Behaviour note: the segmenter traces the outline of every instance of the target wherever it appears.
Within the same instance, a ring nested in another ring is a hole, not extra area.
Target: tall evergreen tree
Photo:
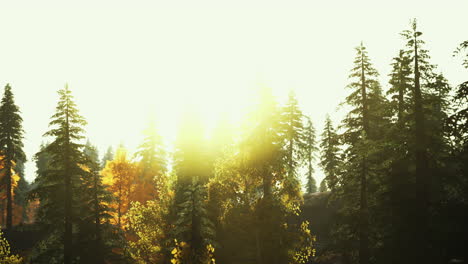
[[[346,129],[343,136],[345,144],[349,145],[345,152],[349,167],[347,173],[351,175],[355,174],[356,185],[359,189],[359,196],[357,204],[358,208],[358,227],[359,233],[358,237],[359,245],[359,264],[368,264],[370,257],[370,250],[369,237],[370,233],[369,220],[368,195],[369,174],[371,165],[368,157],[370,149],[366,148],[375,137],[377,131],[371,129],[371,122],[374,118],[370,109],[373,100],[376,99],[373,95],[378,95],[380,87],[376,79],[378,73],[373,67],[368,56],[366,48],[362,44],[356,48],[357,55],[354,61],[354,66],[349,77],[354,80],[347,87],[353,90],[350,95],[346,98],[346,103],[353,108],[346,117],[343,122],[343,127]]]
[[[102,159],[101,164],[101,169],[103,169],[106,165],[107,161],[110,161],[114,159],[114,154],[113,150],[111,146],[109,146],[107,150]]]
[[[429,259],[428,254],[424,254],[429,250],[429,239],[428,221],[432,188],[431,183],[435,178],[434,171],[435,167],[431,169],[428,150],[430,141],[434,140],[434,136],[438,132],[429,130],[437,127],[431,125],[431,116],[437,113],[429,114],[434,110],[440,113],[443,108],[441,104],[439,91],[434,91],[441,87],[440,82],[442,81],[439,76],[439,84],[433,85],[437,81],[437,77],[433,72],[435,67],[429,63],[429,57],[428,50],[423,48],[424,42],[421,38],[422,32],[418,31],[416,19],[413,19],[410,30],[404,30],[401,34],[406,40],[412,62],[413,79],[412,100],[412,113],[414,125],[412,144],[414,150],[415,164],[415,178],[416,202],[414,210],[416,215],[415,218],[414,229],[416,232],[414,236],[416,240],[414,243],[417,247],[414,252],[413,258],[420,258],[424,261]],[[436,98],[436,105],[430,105]]]
[[[324,129],[321,135],[321,140],[320,144],[321,152],[321,156],[320,165],[323,169],[325,173],[325,180],[327,185],[330,189],[334,189],[338,183],[338,177],[340,165],[340,143],[338,134],[336,132],[329,115],[327,115],[325,121]]]
[[[207,218],[205,194],[207,190],[206,184],[212,175],[212,161],[209,157],[209,149],[204,137],[204,132],[201,121],[195,111],[186,113],[182,120],[176,144],[177,147],[174,156],[174,166],[177,179],[174,188],[175,195],[170,217],[174,227],[172,236],[180,242],[186,243],[187,247],[184,253],[192,263],[203,263],[203,257],[206,256],[206,248],[208,244],[212,244],[214,234],[213,223]]]
[[[166,152],[164,148],[161,136],[157,133],[154,121],[152,121],[144,132],[145,136],[143,143],[139,146],[135,155],[138,160],[139,179],[137,182],[136,193],[139,193],[136,200],[142,203],[146,202],[148,200],[157,198],[160,194],[161,190],[164,189],[167,183],[166,178],[167,167],[166,163]]]
[[[390,240],[384,242],[388,251],[388,258],[395,263],[402,263],[407,255],[405,252],[410,249],[409,236],[411,236],[410,225],[406,216],[411,215],[411,205],[413,190],[412,174],[410,170],[410,165],[413,161],[410,152],[409,144],[412,140],[410,133],[413,122],[411,122],[412,104],[412,89],[413,83],[411,63],[411,58],[407,51],[400,50],[397,57],[394,58],[391,64],[392,70],[389,83],[390,87],[386,94],[391,98],[389,106],[389,113],[393,119],[393,123],[389,126],[386,140],[388,148],[390,166],[387,180],[382,182],[382,189],[388,186],[390,195],[384,195],[388,198],[382,198],[383,201],[388,200],[386,214],[387,219],[391,219],[389,227],[390,233],[386,236]],[[400,254],[394,254],[394,252],[400,252]]]
[[[311,117],[307,117],[306,125],[304,128],[304,133],[303,133],[305,149],[305,156],[307,167],[307,174],[306,193],[313,193],[317,192],[317,188],[316,181],[313,176],[314,171],[313,164],[315,160],[315,153],[318,151],[315,132],[315,129],[310,118]]]
[[[305,140],[303,120],[303,114],[299,108],[297,98],[292,90],[289,94],[288,100],[282,111],[282,122],[284,126],[284,130],[286,143],[286,151],[287,155],[286,157],[288,166],[287,167],[289,177],[297,177],[296,172],[298,166],[302,164],[307,154],[307,147]]]
[[[6,228],[10,231],[12,227],[13,211],[13,182],[12,178],[15,167],[15,164],[25,162],[26,158],[22,149],[23,147],[23,135],[22,120],[19,108],[15,103],[13,94],[11,90],[11,86],[7,83],[0,107],[0,151],[2,156],[2,160],[6,183],[7,205]]]
[[[112,254],[112,247],[116,246],[113,240],[113,234],[117,232],[109,223],[111,209],[108,205],[114,200],[110,192],[108,192],[102,182],[102,177],[99,172],[100,168],[97,149],[88,140],[84,148],[84,165],[86,173],[83,177],[83,184],[79,187],[80,194],[80,204],[82,204],[81,211],[77,217],[79,220],[78,224],[79,228],[78,244],[77,251],[79,251],[80,261],[84,263],[90,263],[103,264],[105,259]]]
[[[50,156],[47,169],[43,173],[40,178],[36,179],[36,186],[33,192],[41,200],[40,209],[40,221],[47,226],[50,231],[49,235],[56,235],[55,239],[62,238],[63,244],[63,253],[62,257],[58,256],[65,264],[70,264],[76,255],[73,254],[73,225],[76,218],[77,209],[75,205],[78,200],[77,190],[81,184],[82,177],[86,174],[81,165],[83,162],[83,145],[78,142],[82,139],[83,127],[86,123],[83,117],[79,115],[77,107],[73,100],[73,95],[66,84],[64,88],[58,91],[60,98],[56,110],[49,125],[52,127],[45,135],[53,138],[52,142],[46,146],[43,152]],[[60,227],[63,222],[63,229]]]

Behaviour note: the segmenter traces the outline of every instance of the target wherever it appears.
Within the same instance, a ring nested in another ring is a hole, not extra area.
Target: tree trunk
[[[64,177],[65,185],[64,192],[65,190],[65,222],[64,245],[64,264],[72,264],[72,213],[71,208],[72,204],[72,188],[71,184],[70,153],[70,145],[69,122],[69,110],[67,106],[66,113],[66,131],[65,154],[65,173]]]
[[[369,240],[368,236],[369,230],[368,211],[367,196],[367,170],[366,157],[364,157],[362,163],[362,171],[360,179],[360,193],[359,224],[360,228],[359,233],[359,264],[369,264]],[[362,113],[363,128],[367,139],[370,136],[368,114],[367,96],[366,87],[366,83],[364,67],[364,60],[362,50],[361,51],[361,87],[363,112]]]
[[[7,195],[7,207],[6,214],[7,212],[6,219],[6,229],[10,231],[12,228],[12,219],[13,217],[12,212],[13,214],[12,205],[13,201],[12,192],[12,181],[11,164],[10,160],[5,160],[5,175],[7,183],[7,191],[6,189]]]
[[[417,248],[415,257],[421,260],[427,259],[426,245],[428,240],[427,235],[427,220],[428,198],[428,179],[430,179],[426,149],[426,142],[424,128],[425,130],[422,96],[420,84],[419,59],[418,54],[417,37],[415,33],[414,40],[414,85],[415,83],[414,92],[414,105],[415,127],[415,140],[416,146],[415,150],[416,164],[416,194],[417,196],[416,201],[417,203],[416,208],[417,212],[416,225],[416,230]]]

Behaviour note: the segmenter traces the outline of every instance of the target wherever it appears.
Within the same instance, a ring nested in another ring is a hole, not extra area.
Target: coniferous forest
[[[25,132],[23,128],[22,106],[15,101],[15,83],[5,84],[0,105],[1,205],[0,263],[70,263],[245,264],[282,264],[295,263],[341,264],[467,263],[468,257],[468,82],[450,83],[439,69],[426,44],[431,41],[419,28],[420,21],[414,19],[394,38],[400,40],[400,49],[388,63],[392,72],[383,72],[373,65],[374,54],[368,51],[365,41],[357,43],[354,54],[349,54],[350,62],[347,96],[335,105],[346,112],[341,120],[334,120],[323,111],[324,124],[318,124],[300,108],[302,99],[291,90],[287,98],[276,97],[268,87],[258,87],[253,105],[242,119],[239,130],[226,118],[217,122],[210,137],[205,136],[207,130],[196,111],[187,111],[181,119],[174,146],[168,146],[161,135],[157,119],[147,123],[143,139],[135,150],[126,149],[124,142],[118,142],[106,149],[98,149],[87,135],[87,117],[80,112],[80,104],[86,104],[85,99],[75,100],[73,82],[57,88],[56,100],[56,105],[39,151],[32,157],[24,153]],[[458,59],[468,73],[468,40],[453,47],[453,53],[445,54],[448,59]],[[28,161],[36,167],[32,182],[26,179],[24,165]],[[317,170],[324,172],[325,179],[318,181]],[[388,75],[390,81],[382,83],[380,75]]]

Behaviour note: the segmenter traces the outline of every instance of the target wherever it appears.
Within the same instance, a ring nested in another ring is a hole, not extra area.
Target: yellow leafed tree
[[[107,162],[105,167],[102,171],[103,179],[103,184],[107,185],[109,191],[115,196],[115,202],[112,202],[109,206],[115,210],[114,215],[114,222],[112,223],[121,227],[126,223],[125,215],[129,209],[132,200],[131,198],[133,194],[137,171],[137,167],[128,157],[127,150],[123,147],[119,147],[113,160]]]

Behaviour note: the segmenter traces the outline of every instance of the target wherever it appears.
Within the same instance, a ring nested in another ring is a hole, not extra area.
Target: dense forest
[[[339,105],[348,112],[337,125],[327,116],[323,131],[316,131],[313,120],[302,113],[297,96],[292,91],[284,102],[278,101],[267,87],[259,89],[256,104],[242,121],[242,129],[238,134],[228,120],[220,120],[209,139],[196,111],[189,111],[183,116],[174,149],[167,148],[158,131],[157,121],[148,123],[144,140],[133,154],[121,144],[100,154],[86,135],[86,119],[82,116],[68,85],[58,91],[59,99],[39,152],[33,157],[27,157],[23,151],[24,134],[20,107],[14,101],[14,84],[5,86],[0,108],[1,204],[0,263],[142,263],[220,264],[353,263],[462,263],[468,260],[468,83],[450,84],[431,59],[429,50],[425,48],[424,36],[414,20],[401,34],[401,49],[390,63],[389,83],[379,83],[379,74],[363,41],[357,46],[348,86],[349,95]],[[468,70],[468,40],[445,56],[459,58],[463,66]],[[36,163],[36,177],[32,183],[25,180],[24,164],[28,158]],[[327,176],[319,184],[315,179],[316,163]]]

